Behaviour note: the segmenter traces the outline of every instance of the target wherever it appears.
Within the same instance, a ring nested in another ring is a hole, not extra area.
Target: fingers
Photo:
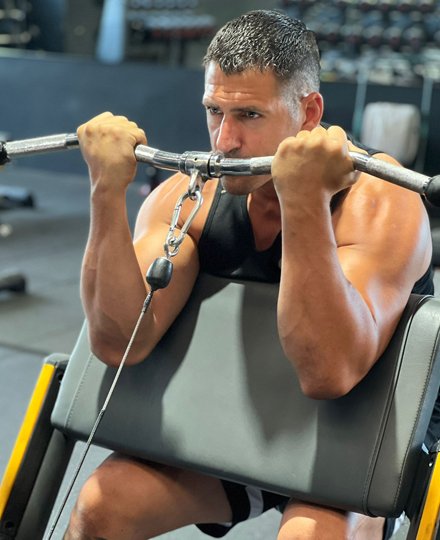
[[[332,152],[337,156],[338,154],[347,157],[349,157],[350,144],[345,131],[340,126],[331,126],[327,129],[322,126],[318,126],[310,131],[301,131],[296,135],[295,139],[318,149],[322,152]]]
[[[346,143],[348,142],[346,132],[340,127],[336,125],[332,126],[331,126],[326,130],[329,137],[340,141]]]
[[[318,126],[310,131],[308,130],[300,131],[296,136],[297,139],[308,139],[315,140],[324,139],[337,141],[343,145],[348,145],[348,141],[346,133],[341,127],[337,126],[331,126],[327,129],[322,126]]]
[[[336,158],[342,156],[351,162],[349,155],[349,149],[354,148],[348,140],[346,132],[340,126],[330,126],[328,129],[318,125],[315,129],[301,131],[294,137],[290,138],[285,140],[289,145],[289,140],[295,146],[294,140],[298,142],[297,146],[308,148],[315,152],[315,156],[323,155],[327,153],[334,156]]]
[[[333,126],[327,129],[319,126],[310,131],[300,131],[296,136],[285,139],[279,146],[272,165],[272,175],[275,187],[279,197],[284,200],[301,197],[308,198],[314,193],[322,193],[326,197],[331,197],[336,193],[354,184],[357,179],[357,175],[354,171],[354,165],[349,153],[349,145],[346,133],[340,126]]]
[[[121,115],[114,115],[109,112],[103,112],[77,128],[77,132],[82,154],[87,164],[91,181],[94,186],[103,186],[107,189],[112,189],[116,194],[121,194],[133,179],[137,168],[137,162],[134,148],[140,144],[147,144],[147,139],[144,131],[134,122]]]
[[[111,133],[114,136],[119,133],[122,135],[124,133],[132,138],[132,145],[147,144],[147,138],[144,130],[140,128],[136,123],[127,119],[127,117],[120,115],[114,115],[109,112],[105,112],[96,116],[87,122],[78,127],[77,133],[80,140],[92,136],[102,136],[102,137]]]

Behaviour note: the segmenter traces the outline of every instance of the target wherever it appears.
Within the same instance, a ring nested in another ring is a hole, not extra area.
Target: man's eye
[[[211,115],[214,115],[221,114],[221,113],[220,109],[211,106],[207,106],[206,109]]]
[[[255,119],[260,117],[260,114],[254,111],[246,111],[244,114],[245,117],[251,119]]]

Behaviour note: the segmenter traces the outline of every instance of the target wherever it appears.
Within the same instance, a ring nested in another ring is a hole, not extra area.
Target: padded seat
[[[276,324],[277,285],[252,282],[236,282],[201,274],[186,307],[151,355],[141,364],[124,369],[95,438],[96,444],[142,458],[187,468],[306,500],[375,516],[398,516],[407,506],[422,453],[421,448],[438,391],[440,376],[438,337],[440,325],[440,299],[412,295],[388,349],[362,382],[346,396],[335,400],[312,400],[303,395],[292,367],[284,355],[278,339]],[[70,358],[52,416],[54,426],[71,437],[86,441],[117,370],[106,366],[90,353],[86,325]]]

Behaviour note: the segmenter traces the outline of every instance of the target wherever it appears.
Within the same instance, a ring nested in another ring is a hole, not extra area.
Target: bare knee
[[[95,471],[82,487],[76,503],[71,515],[68,532],[66,534],[66,539],[71,540],[87,540],[104,539],[109,540],[116,538],[115,533],[116,520],[120,521],[121,517],[118,514],[119,510],[117,506],[118,496],[114,492],[114,484],[109,477],[107,467],[103,466]]]
[[[347,540],[348,526],[347,514],[344,512],[297,501],[291,501],[287,506],[284,512],[277,538],[277,540]]]
[[[96,470],[84,485],[72,514],[65,540],[145,540],[192,523],[221,522],[230,520],[231,509],[220,481],[196,473],[175,468],[138,461],[124,456],[113,455]]]
[[[133,460],[114,455],[109,458],[97,469],[93,473],[83,485],[72,513],[66,539],[71,540],[114,540],[135,539],[141,536],[143,540],[148,537],[145,531],[140,531],[145,525],[144,520],[148,518],[143,497],[139,495],[136,489],[137,463]],[[144,471],[148,468],[145,464],[140,465]]]

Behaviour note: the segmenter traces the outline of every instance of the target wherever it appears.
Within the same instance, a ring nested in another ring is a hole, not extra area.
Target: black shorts
[[[276,508],[282,512],[289,500],[288,497],[261,490],[259,488],[251,487],[224,480],[221,480],[232,510],[232,521],[228,523],[218,524],[198,524],[197,527],[203,532],[211,537],[218,538],[225,536],[233,527],[239,523],[258,516],[269,509]]]

